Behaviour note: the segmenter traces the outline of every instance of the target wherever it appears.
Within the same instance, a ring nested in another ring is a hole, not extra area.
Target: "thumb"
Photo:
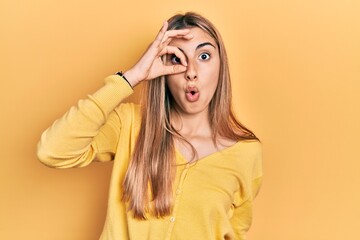
[[[183,72],[185,72],[187,68],[184,66],[180,64],[177,65],[167,66],[164,68],[164,75],[168,75],[175,74]]]

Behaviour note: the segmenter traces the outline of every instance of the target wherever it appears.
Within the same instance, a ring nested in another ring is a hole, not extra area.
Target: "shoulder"
[[[135,104],[135,103],[130,102],[128,103],[122,103],[114,110],[119,114],[134,114],[138,115],[140,114],[140,110],[141,108],[139,104]]]
[[[121,103],[114,111],[118,116],[119,120],[120,118],[121,125],[131,125],[135,123],[136,125],[140,125],[141,119],[141,107],[139,104],[131,103]]]
[[[248,169],[250,175],[251,174],[252,179],[258,178],[258,177],[262,176],[262,163],[263,159],[262,144],[260,141],[256,140],[244,140],[238,142],[234,145],[238,163],[240,168],[244,169]]]
[[[254,162],[261,160],[262,156],[262,144],[257,140],[242,140],[237,142],[231,146],[222,151],[222,153],[226,155],[225,156],[234,160],[234,161],[242,166],[245,165],[253,165]]]
[[[236,145],[240,152],[246,153],[255,157],[258,157],[262,155],[262,145],[260,141],[256,140],[244,140],[237,142]]]
[[[248,140],[243,142],[246,147],[246,151],[248,152],[249,159],[250,157],[252,164],[252,179],[254,179],[258,178],[262,176],[262,166],[263,156],[262,145],[260,141],[256,140],[248,141]]]

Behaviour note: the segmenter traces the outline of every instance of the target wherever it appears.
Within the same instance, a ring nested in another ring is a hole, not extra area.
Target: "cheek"
[[[172,95],[174,95],[175,91],[180,88],[179,83],[180,82],[178,76],[174,75],[170,75],[172,76],[167,76],[166,78],[166,82],[169,89]]]
[[[207,86],[212,88],[216,87],[218,82],[219,76],[219,68],[220,68],[219,64],[213,64],[212,66],[208,66],[202,70],[201,74],[203,78],[204,79],[206,80],[206,84]]]

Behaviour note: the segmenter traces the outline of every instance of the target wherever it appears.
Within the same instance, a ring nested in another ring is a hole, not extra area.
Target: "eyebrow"
[[[196,48],[196,50],[202,47],[209,45],[215,48],[216,50],[216,48],[212,43],[208,42],[206,42],[199,44]]]
[[[216,50],[216,48],[212,43],[208,42],[203,42],[205,43],[200,43],[196,48],[197,51],[198,49],[203,47],[209,45],[215,48]],[[184,53],[184,50],[178,47],[179,50]]]

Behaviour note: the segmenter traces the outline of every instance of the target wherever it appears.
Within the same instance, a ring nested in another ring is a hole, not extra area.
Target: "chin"
[[[204,106],[186,106],[181,108],[180,112],[191,115],[202,113],[207,111],[208,110],[208,106],[202,107]]]

